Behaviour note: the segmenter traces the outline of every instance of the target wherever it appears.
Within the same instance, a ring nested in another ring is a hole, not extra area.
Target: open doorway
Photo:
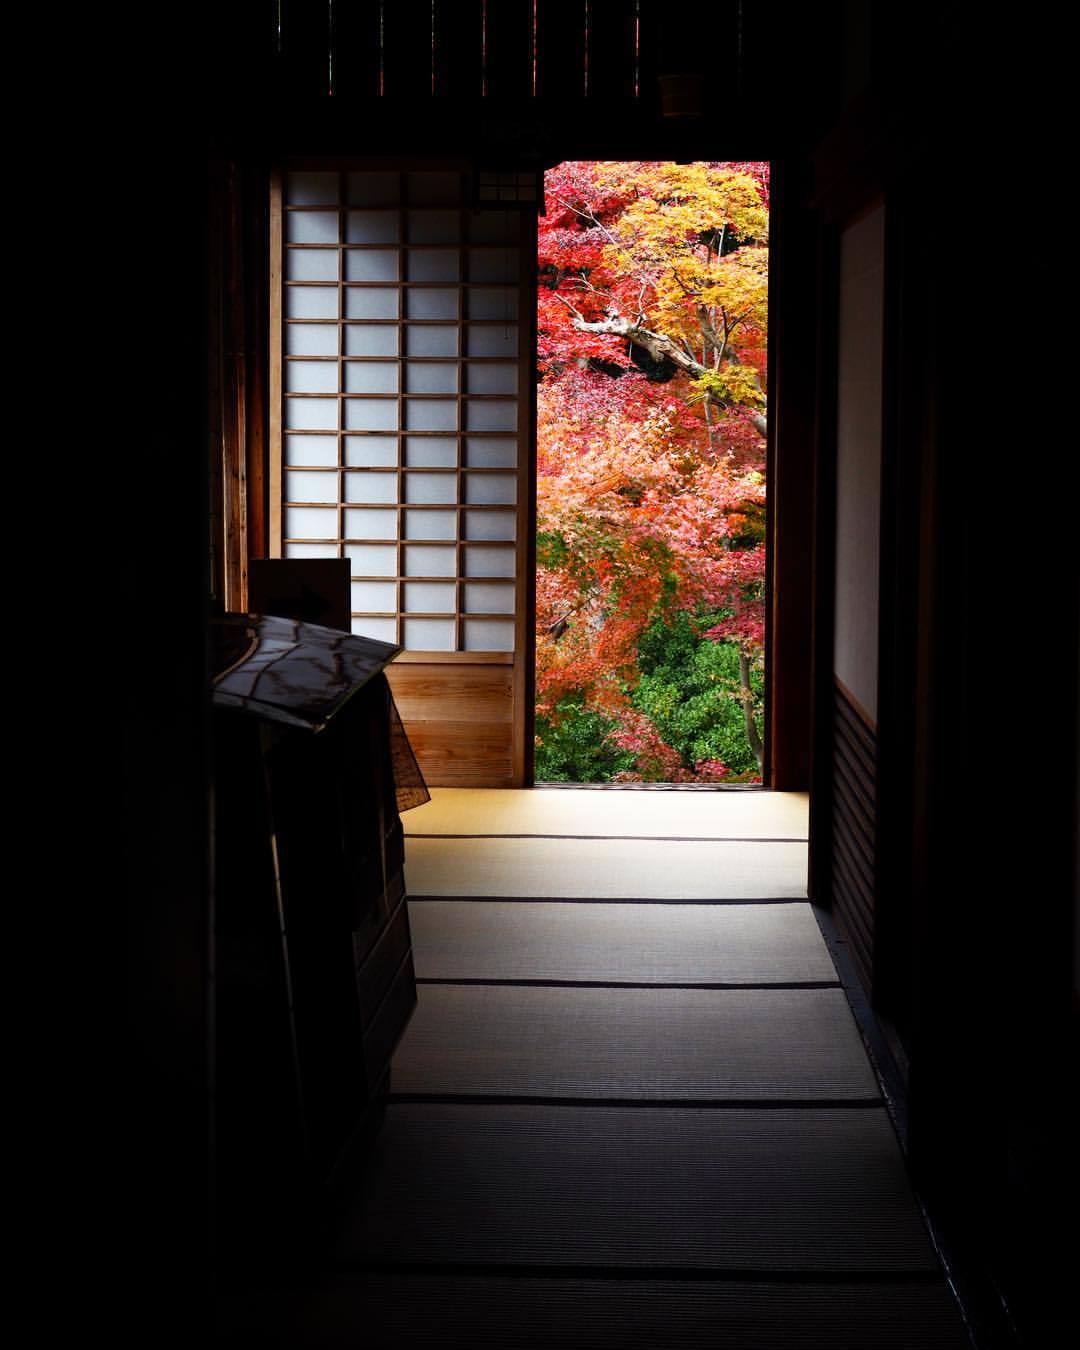
[[[537,371],[536,782],[749,784],[762,782],[764,764],[766,549],[766,371],[768,288],[769,165],[761,162],[574,162],[560,164],[545,175],[546,210],[538,231]]]

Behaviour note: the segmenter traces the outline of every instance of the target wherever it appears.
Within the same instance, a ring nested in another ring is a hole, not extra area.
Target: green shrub
[[[696,636],[698,632],[727,616],[723,610],[694,617],[684,612],[654,622],[643,636],[638,652],[642,677],[633,696],[633,703],[651,719],[664,739],[679,752],[687,769],[701,760],[719,759],[729,768],[731,778],[757,775],[758,766],[746,739],[739,689],[738,648],[734,642],[717,642]],[[763,710],[763,684],[760,670],[751,670],[751,689],[755,696],[755,719],[761,732]]]
[[[561,701],[556,707],[552,717],[537,716],[536,724],[535,777],[537,782],[609,782],[616,773],[630,770],[634,756],[609,745],[607,739],[615,724],[597,712],[583,708],[581,696]]]

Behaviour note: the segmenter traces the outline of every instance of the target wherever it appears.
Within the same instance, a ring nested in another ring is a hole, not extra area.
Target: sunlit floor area
[[[689,1347],[958,1350],[968,1341],[908,1182],[891,1120],[806,892],[807,798],[766,792],[642,792],[536,789],[522,792],[443,790],[407,816],[406,872],[420,1002],[393,1060],[390,1105],[361,1186],[314,1288],[265,1300],[266,1342],[318,1346]]]

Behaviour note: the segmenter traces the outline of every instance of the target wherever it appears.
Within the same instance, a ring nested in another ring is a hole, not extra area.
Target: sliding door
[[[513,786],[526,781],[530,727],[529,537],[532,513],[529,465],[533,416],[530,373],[534,217],[520,210],[470,202],[468,175],[449,171],[333,171],[304,169],[274,175],[271,213],[271,553],[285,558],[344,557],[351,561],[352,630],[405,648],[388,673],[399,708],[426,778],[434,785]]]

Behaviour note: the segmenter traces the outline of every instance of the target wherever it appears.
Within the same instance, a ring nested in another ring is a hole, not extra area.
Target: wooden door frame
[[[776,790],[807,791],[813,782],[814,703],[811,653],[816,649],[823,612],[814,584],[825,559],[813,504],[822,492],[820,373],[807,358],[819,336],[820,243],[816,205],[806,201],[799,164],[781,159],[772,163],[768,376],[771,408],[767,441],[766,673],[765,786]],[[223,463],[246,466],[245,519],[236,503],[225,502],[220,533],[242,531],[248,556],[260,556],[280,545],[281,479],[281,380],[273,353],[281,347],[280,258],[283,243],[273,210],[256,211],[250,185],[244,199],[246,213],[257,217],[247,236],[259,242],[242,273],[242,287],[251,297],[265,340],[248,335],[248,426],[261,429],[244,444],[237,440],[223,446]],[[524,658],[515,674],[514,703],[521,712],[514,723],[513,776],[516,786],[531,786],[534,780],[536,411],[536,382],[528,377],[520,400],[518,436],[526,455],[518,506],[519,552],[517,636]],[[391,157],[304,155],[301,162],[309,168],[358,169],[468,168],[465,162],[396,155]],[[526,359],[533,359],[536,337],[535,268],[522,290],[519,326]],[[268,167],[249,171],[269,203],[281,180]],[[240,574],[228,589],[228,607],[243,608],[247,603],[246,574]],[[535,218],[526,211],[529,234],[522,253],[534,245]]]

